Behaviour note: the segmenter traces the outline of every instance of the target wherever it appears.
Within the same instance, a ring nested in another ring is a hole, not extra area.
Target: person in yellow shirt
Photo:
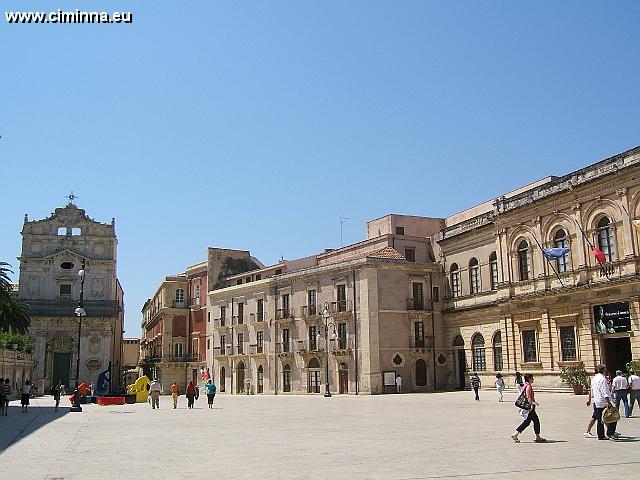
[[[171,386],[171,391],[173,402],[173,408],[176,409],[177,407],[177,402],[179,394],[179,387],[176,380],[175,380]]]

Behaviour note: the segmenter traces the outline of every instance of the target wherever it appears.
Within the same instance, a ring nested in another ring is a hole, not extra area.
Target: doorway
[[[244,362],[241,361],[238,365],[237,370],[237,379],[236,392],[240,394],[245,393],[245,366]]]
[[[59,380],[63,386],[64,385],[68,387],[70,386],[70,369],[71,353],[67,352],[68,353],[54,353],[53,366],[51,384],[55,385]]]
[[[614,377],[616,370],[626,371],[626,364],[632,360],[631,346],[630,337],[624,337],[622,338],[604,338],[602,341],[602,359],[607,368]]]
[[[347,394],[349,389],[348,388],[349,381],[348,376],[348,367],[345,363],[341,363],[339,367],[339,394]]]
[[[466,385],[466,355],[464,349],[458,349],[457,352],[458,374],[459,382],[459,389],[465,389]]]

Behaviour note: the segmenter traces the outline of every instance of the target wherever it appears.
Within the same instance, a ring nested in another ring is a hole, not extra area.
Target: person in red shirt
[[[177,401],[179,394],[179,387],[176,380],[171,386],[171,391],[173,402],[173,408],[176,409],[177,407]]]
[[[188,401],[188,408],[193,408],[196,391],[193,381],[190,381],[189,384],[186,389],[186,394]]]

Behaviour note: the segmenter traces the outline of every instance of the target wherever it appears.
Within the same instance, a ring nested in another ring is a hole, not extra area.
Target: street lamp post
[[[78,389],[79,385],[80,352],[81,344],[81,336],[82,318],[86,316],[83,300],[85,275],[85,261],[83,258],[81,271],[80,269],[78,275],[81,281],[80,287],[80,294],[78,306],[75,310],[75,315],[79,317],[78,335],[76,365],[76,374],[74,394],[74,404],[70,410],[74,412],[81,412],[82,408],[80,404],[80,393]]]
[[[326,368],[326,389],[324,397],[331,397],[329,377],[329,352],[328,335],[329,327],[332,327],[333,330],[332,339],[335,339],[336,335],[336,331],[334,323],[328,321],[331,315],[328,302],[325,302],[324,305],[322,315],[324,319],[325,323],[320,325],[324,327],[325,347],[326,355],[326,360],[325,364]]]

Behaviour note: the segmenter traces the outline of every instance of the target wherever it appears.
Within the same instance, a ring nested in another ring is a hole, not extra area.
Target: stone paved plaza
[[[524,431],[520,445],[508,438],[519,421],[513,392],[507,394],[504,403],[498,403],[494,391],[481,391],[481,402],[475,403],[470,392],[373,396],[335,396],[328,400],[320,396],[219,396],[212,411],[201,396],[193,410],[186,409],[186,399],[181,396],[179,407],[173,411],[169,397],[161,397],[161,409],[153,411],[147,403],[114,407],[85,406],[83,413],[53,412],[51,397],[34,399],[29,414],[22,414],[14,401],[8,417],[0,418],[0,468],[5,478],[56,479],[103,478],[137,479],[156,478],[351,478],[419,479],[426,478],[496,479],[501,473],[515,478],[521,470],[529,470],[528,478],[611,478],[614,472],[636,472],[640,463],[640,443],[631,438],[617,442],[583,438],[583,430],[591,410],[583,404],[587,397],[562,394],[538,394],[542,433],[550,443],[533,444],[533,431]],[[635,418],[620,420],[618,431],[627,437],[640,437],[640,409],[635,410]]]

